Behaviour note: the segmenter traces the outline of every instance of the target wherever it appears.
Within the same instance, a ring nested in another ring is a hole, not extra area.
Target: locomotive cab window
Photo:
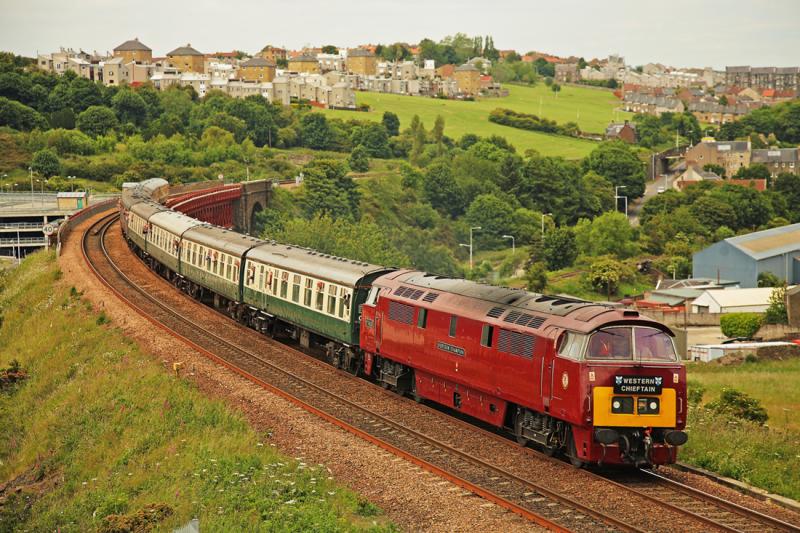
[[[568,332],[563,333],[559,339],[558,350],[559,356],[575,360],[580,360],[586,340],[586,335],[576,333],[567,331]]]
[[[622,326],[615,326],[602,329],[591,334],[586,350],[586,358],[596,360],[625,361],[673,362],[677,360],[676,354],[672,338],[665,332],[655,328],[636,326],[632,327]]]

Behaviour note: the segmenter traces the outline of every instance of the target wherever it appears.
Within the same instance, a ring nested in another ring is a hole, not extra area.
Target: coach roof
[[[253,260],[291,271],[350,286],[355,286],[360,280],[369,275],[388,271],[392,269],[377,265],[338,257],[297,246],[282,244],[272,241],[266,242],[250,251],[247,257]]]
[[[236,256],[241,257],[247,250],[264,242],[262,240],[219,227],[208,224],[203,224],[191,228],[184,233],[184,239],[205,246]]]

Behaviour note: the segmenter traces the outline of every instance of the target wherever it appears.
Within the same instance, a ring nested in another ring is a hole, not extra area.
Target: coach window
[[[312,299],[313,281],[311,278],[305,278],[304,301],[304,305],[310,308],[312,303]]]
[[[347,289],[341,287],[340,293],[342,296],[342,304],[341,304],[339,316],[345,318],[349,319],[350,313],[351,295]]]
[[[322,282],[318,282],[317,286],[317,290],[316,301],[315,306],[317,310],[322,311],[324,304],[325,284]]]
[[[271,290],[272,294],[276,295],[278,294],[279,272],[276,268],[274,271],[273,269],[272,280],[272,288]]]
[[[282,272],[281,278],[281,282],[280,297],[285,299],[287,298],[288,288],[288,272]]]
[[[300,296],[300,292],[301,276],[297,274],[293,275],[292,294],[292,301],[298,304]]]
[[[492,347],[493,341],[493,335],[494,327],[488,324],[484,324],[482,330],[481,345],[485,347]]]
[[[259,289],[263,290],[264,288],[264,278],[265,280],[264,271],[264,267],[262,264],[259,268],[259,280],[257,286]]]
[[[427,309],[423,308],[419,308],[417,320],[417,326],[421,329],[425,329],[427,325]]]
[[[458,317],[454,315],[451,315],[450,320],[449,332],[449,336],[452,338],[456,338],[457,325],[457,321]]]
[[[337,299],[336,295],[337,293],[337,288],[334,284],[329,284],[328,291],[328,300],[327,313],[331,315],[335,315],[336,311]]]

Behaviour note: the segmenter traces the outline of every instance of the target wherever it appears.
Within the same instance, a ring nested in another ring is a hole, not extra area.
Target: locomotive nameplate
[[[465,349],[460,347],[448,344],[441,341],[436,342],[436,347],[441,350],[463,357],[465,356]]]
[[[614,394],[662,394],[662,388],[663,378],[659,376],[632,376],[616,375],[614,379]]]

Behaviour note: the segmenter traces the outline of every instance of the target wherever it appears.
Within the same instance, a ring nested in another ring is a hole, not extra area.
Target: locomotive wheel
[[[516,440],[519,445],[524,447],[528,444],[529,440],[522,435],[522,424],[524,416],[524,411],[520,410],[519,409],[515,417],[514,430]]]

